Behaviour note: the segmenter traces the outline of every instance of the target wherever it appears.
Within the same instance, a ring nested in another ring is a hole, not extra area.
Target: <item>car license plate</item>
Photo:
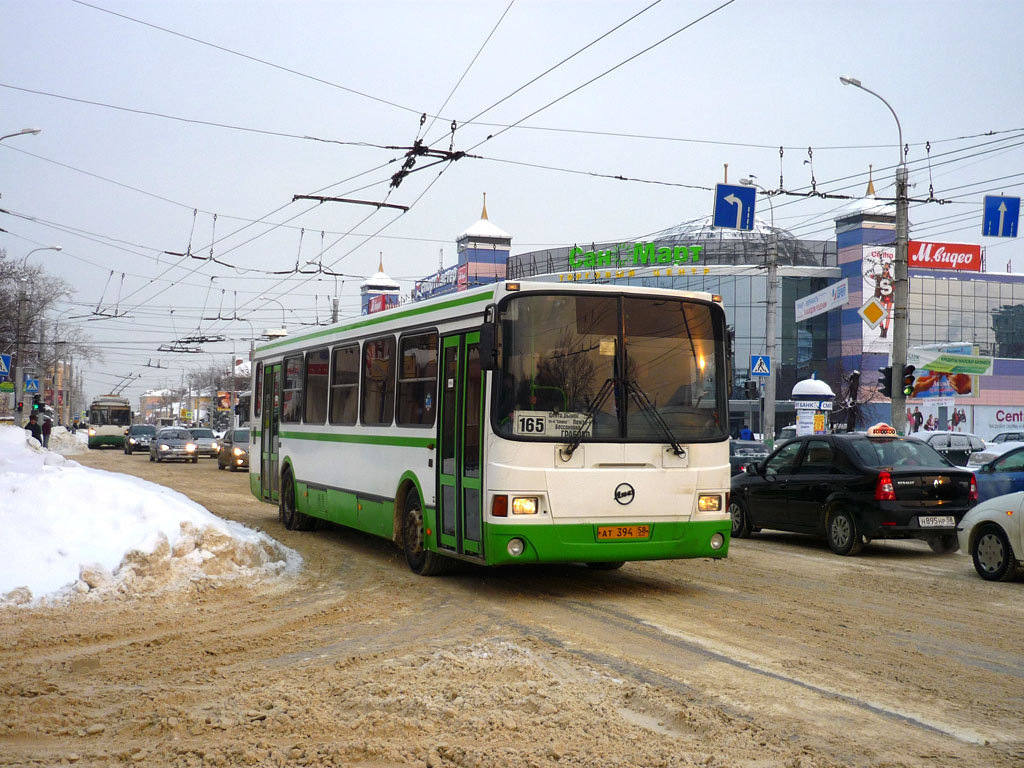
[[[955,525],[954,516],[919,516],[918,520],[920,527],[951,527]]]
[[[598,526],[597,531],[597,536],[598,540],[630,539],[647,539],[650,535],[650,527],[646,525],[634,525],[630,526]]]

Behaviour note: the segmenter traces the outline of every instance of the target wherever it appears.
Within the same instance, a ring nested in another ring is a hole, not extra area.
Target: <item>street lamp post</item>
[[[757,187],[766,197],[770,208],[770,231],[767,253],[767,294],[766,317],[766,351],[769,361],[769,374],[765,379],[764,400],[764,414],[762,428],[764,439],[770,447],[774,444],[776,413],[776,372],[780,364],[776,355],[777,337],[776,325],[778,280],[777,276],[778,248],[777,233],[774,223],[774,210],[771,195],[763,186],[754,181],[756,177],[752,175],[739,181],[742,185]]]
[[[908,300],[909,294],[908,249],[909,228],[908,215],[908,170],[905,162],[902,129],[896,112],[882,96],[866,87],[856,78],[841,76],[840,81],[845,85],[851,85],[867,92],[883,102],[895,119],[899,138],[899,161],[897,165],[895,178],[896,198],[896,246],[894,264],[894,290],[892,351],[890,359],[893,375],[893,384],[891,400],[891,415],[892,425],[901,435],[906,433],[906,397],[902,388],[903,372],[907,363],[908,341]]]
[[[282,328],[286,327],[285,309],[282,302],[280,300],[264,295],[257,297],[262,300],[271,301],[275,302],[281,307],[282,315]]]
[[[36,135],[40,133],[42,129],[34,128],[24,128],[17,132],[0,136],[0,141],[8,138],[29,134]]]

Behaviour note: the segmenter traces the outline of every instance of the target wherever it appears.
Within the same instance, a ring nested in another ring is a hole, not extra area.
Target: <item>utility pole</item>
[[[23,412],[17,410],[17,402],[24,402],[24,375],[22,335],[23,331],[23,306],[26,300],[26,296],[23,285],[19,285],[18,294],[18,304],[16,330],[16,349],[15,384],[15,400],[14,427],[24,427]]]
[[[894,385],[891,399],[892,409],[892,424],[899,434],[906,434],[906,396],[903,390],[903,372],[907,364],[909,323],[908,318],[909,288],[908,259],[908,170],[903,159],[902,135],[900,136],[901,161],[896,171],[896,246],[894,266],[895,290],[894,294],[892,354],[891,361]]]

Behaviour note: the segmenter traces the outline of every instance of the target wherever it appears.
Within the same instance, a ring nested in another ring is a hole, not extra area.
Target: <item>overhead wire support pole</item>
[[[400,210],[404,212],[409,210],[408,206],[378,202],[344,198],[307,195],[293,195],[293,201],[305,199],[308,200],[315,200],[319,202],[335,202],[356,204],[372,206],[379,208],[388,208]]]
[[[882,101],[894,117],[897,126],[899,143],[899,158],[895,178],[896,204],[896,237],[894,267],[895,284],[892,328],[893,334],[890,361],[894,378],[902,382],[904,368],[907,364],[908,342],[908,310],[909,288],[908,253],[909,226],[908,215],[908,170],[906,165],[901,123],[894,109],[882,96],[866,87],[856,78],[841,76],[840,81],[845,85],[851,85],[867,92]],[[906,398],[901,385],[893,387],[891,399],[891,413],[892,425],[900,435],[906,434]]]

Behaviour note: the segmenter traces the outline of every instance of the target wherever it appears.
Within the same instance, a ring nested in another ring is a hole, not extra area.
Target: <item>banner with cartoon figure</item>
[[[863,301],[877,300],[884,312],[882,319],[875,328],[865,322],[862,327],[863,349],[864,353],[891,353],[892,344],[890,332],[892,323],[895,287],[894,270],[895,248],[887,246],[864,246],[862,258],[863,292]]]

